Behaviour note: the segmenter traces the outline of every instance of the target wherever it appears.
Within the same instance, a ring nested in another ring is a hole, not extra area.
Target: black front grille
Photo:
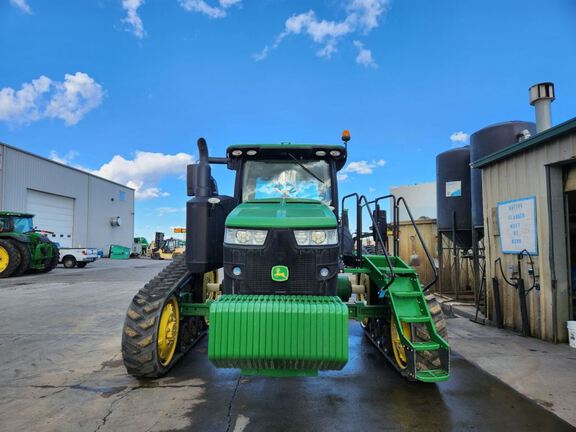
[[[279,294],[302,295],[336,295],[336,279],[338,268],[339,247],[337,245],[326,247],[297,247],[292,230],[270,230],[264,247],[243,247],[235,245],[224,245],[224,292],[228,294]],[[283,265],[289,268],[289,279],[285,282],[274,282],[271,277],[271,269],[277,265]],[[320,268],[325,268],[329,270],[328,276],[324,278],[320,276]],[[232,271],[233,267],[239,267],[242,272],[240,276],[235,276]]]

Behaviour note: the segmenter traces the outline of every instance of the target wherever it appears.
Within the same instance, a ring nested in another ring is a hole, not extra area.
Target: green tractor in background
[[[19,276],[25,273],[43,273],[51,271],[57,266],[59,259],[59,251],[57,245],[49,240],[44,233],[34,228],[32,214],[13,212],[0,212],[0,279],[12,276]]]
[[[206,140],[198,139],[199,163],[188,166],[188,189],[186,253],[177,257],[137,293],[128,309],[122,336],[123,361],[129,373],[135,376],[152,378],[164,375],[204,334],[209,333],[208,358],[218,368],[240,368],[244,375],[282,376],[314,376],[321,370],[341,370],[348,361],[348,338],[349,320],[357,320],[367,336],[397,371],[409,380],[427,382],[446,381],[449,377],[449,350],[446,325],[439,303],[426,292],[437,280],[435,265],[404,199],[388,195],[370,201],[358,192],[339,199],[337,173],[345,166],[350,135],[345,130],[342,145],[261,144],[229,146],[224,157],[209,157]],[[416,271],[399,258],[399,215],[401,205],[408,214],[434,272],[434,279],[422,285]],[[220,195],[211,173],[210,163],[225,165],[236,173],[234,196]],[[376,245],[372,254],[368,254],[362,243],[369,237]],[[370,231],[365,232],[362,227],[365,217],[373,223]],[[390,202],[391,221],[387,221],[386,211],[382,210]],[[350,228],[349,210],[356,225]],[[218,280],[221,271],[224,281]]]

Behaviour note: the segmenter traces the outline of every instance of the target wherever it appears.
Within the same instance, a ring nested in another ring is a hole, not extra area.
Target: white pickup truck
[[[63,264],[67,268],[71,268],[75,267],[84,268],[88,263],[96,261],[99,257],[98,254],[98,250],[94,248],[59,248],[60,256],[59,262]]]

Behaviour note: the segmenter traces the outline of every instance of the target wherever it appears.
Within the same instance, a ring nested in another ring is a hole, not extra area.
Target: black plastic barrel
[[[522,140],[530,136],[534,136],[536,132],[536,126],[533,122],[517,121],[510,121],[492,125],[484,128],[471,135],[470,144],[470,160],[474,162],[484,157],[497,152]],[[483,218],[482,186],[481,173],[481,169],[472,169],[471,176],[472,224],[474,228],[482,229],[484,225]]]
[[[446,151],[436,156],[437,220],[438,231],[452,239],[452,233],[456,234],[455,242],[458,246],[467,248],[471,246],[472,232],[471,203],[470,152],[470,145]]]

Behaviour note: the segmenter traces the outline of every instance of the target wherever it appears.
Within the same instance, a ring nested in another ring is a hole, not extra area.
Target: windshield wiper
[[[309,174],[322,183],[325,184],[325,181],[315,174],[301,163],[290,153],[287,154],[303,169]]]

